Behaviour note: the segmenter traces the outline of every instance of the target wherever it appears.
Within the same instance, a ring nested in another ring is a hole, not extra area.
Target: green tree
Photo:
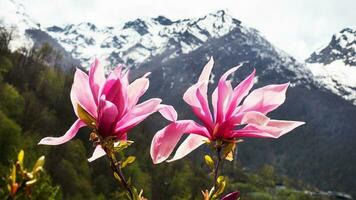
[[[16,155],[16,151],[21,143],[21,129],[14,121],[10,119],[1,111],[0,112],[0,145],[1,149],[0,154],[0,161],[1,165],[0,174],[5,174],[4,167],[9,165],[12,159]]]
[[[12,119],[14,119],[17,121],[19,121],[23,113],[24,107],[24,100],[15,87],[7,83],[3,85],[0,85],[0,110],[2,110],[6,115]]]
[[[8,57],[1,55],[0,58],[0,81],[4,80],[3,79],[3,76],[6,74],[12,69],[13,65],[11,61]]]

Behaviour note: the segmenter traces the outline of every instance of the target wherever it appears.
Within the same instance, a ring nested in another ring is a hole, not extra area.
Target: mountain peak
[[[127,22],[125,23],[123,29],[127,29],[130,28],[134,30],[141,35],[147,34],[148,32],[148,27],[145,21],[140,19],[135,19],[137,20]]]
[[[321,63],[325,65],[329,64],[337,60],[341,60],[343,62],[347,65],[352,66],[356,66],[356,30],[349,28],[344,28],[339,32],[333,35],[331,40],[328,45],[320,50],[313,53],[305,62],[312,63]]]
[[[356,97],[355,93],[356,83],[355,76],[356,78],[356,30],[349,28],[344,28],[339,32],[333,35],[330,42],[323,48],[313,53],[306,61],[308,67],[311,71],[316,80],[325,88],[329,90],[347,100],[351,100],[356,106]]]
[[[84,66],[89,66],[90,58],[95,57],[106,59],[105,65],[111,65],[115,63],[122,62],[134,66],[149,60],[153,57],[162,53],[169,49],[174,56],[176,52],[188,53],[202,46],[208,40],[212,38],[218,38],[227,34],[240,25],[239,21],[235,19],[224,10],[218,10],[200,18],[184,19],[174,21],[164,16],[158,16],[154,18],[138,18],[120,25],[109,27],[98,27],[93,24],[89,23],[71,24],[64,27],[54,26],[47,28],[48,33],[60,43],[66,50],[74,55],[81,60]]]
[[[96,31],[97,30],[97,26],[96,28],[95,24],[88,22],[83,22],[79,24],[78,27],[85,28],[87,28],[93,31]]]
[[[210,15],[215,15],[213,16],[221,17],[226,16],[224,15],[228,12],[226,10],[222,9],[220,10],[218,10],[214,12],[210,13]]]

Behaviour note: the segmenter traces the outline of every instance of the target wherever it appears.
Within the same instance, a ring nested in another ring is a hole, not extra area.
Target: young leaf
[[[221,194],[223,193],[226,186],[226,180],[224,176],[219,176],[217,179],[217,187],[215,192],[213,196],[215,198],[216,198]]]
[[[34,166],[32,170],[32,173],[35,174],[42,170],[43,168],[43,167],[45,160],[45,156],[41,156],[37,161]]]
[[[133,163],[136,159],[136,157],[134,156],[131,156],[127,157],[125,161],[122,162],[121,167],[122,168],[126,167],[127,165]]]
[[[18,164],[19,164],[22,169],[23,167],[23,162],[24,156],[24,152],[25,151],[21,150],[18,155]]]
[[[117,152],[119,152],[124,149],[128,147],[135,142],[131,141],[128,140],[124,141],[122,141],[124,140],[116,142],[114,144],[114,150]]]
[[[16,183],[16,167],[14,164],[12,169],[10,179],[11,177],[11,183],[14,184]]]
[[[233,160],[234,152],[235,152],[236,144],[235,142],[230,142],[232,143],[228,143],[227,146],[224,147],[223,152],[223,156],[226,160],[231,161]]]
[[[115,171],[114,174],[114,178],[120,181],[121,183],[121,180],[119,176]]]
[[[77,105],[77,112],[80,119],[84,122],[85,122],[86,125],[92,128],[95,128],[96,120],[86,111],[78,104]]]
[[[214,165],[215,165],[213,160],[209,155],[205,155],[204,158],[206,164],[212,169],[214,169]]]

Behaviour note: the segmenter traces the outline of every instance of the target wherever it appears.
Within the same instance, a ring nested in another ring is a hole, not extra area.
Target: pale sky
[[[155,17],[159,15],[165,16],[173,20],[184,18],[199,17],[211,12],[221,9],[227,9],[230,14],[241,21],[246,25],[257,29],[274,45],[300,60],[306,59],[310,53],[328,43],[332,35],[337,32],[346,27],[356,28],[356,0],[203,0],[180,0],[176,1],[162,0],[59,0],[52,1],[47,0],[17,0],[24,4],[30,16],[31,16],[45,26],[69,23],[92,22],[99,25],[107,25],[111,26],[141,17]]]

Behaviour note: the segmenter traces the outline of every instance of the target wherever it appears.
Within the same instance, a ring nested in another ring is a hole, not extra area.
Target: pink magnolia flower
[[[161,99],[157,98],[153,98],[139,104],[137,104],[140,97],[145,93],[149,86],[148,73],[130,83],[128,79],[129,70],[123,71],[121,64],[111,72],[106,79],[104,69],[96,59],[91,66],[89,72],[89,76],[79,69],[76,70],[70,95],[75,114],[78,118],[66,133],[60,137],[47,137],[42,139],[38,144],[51,145],[57,145],[65,143],[73,138],[81,127],[87,126],[97,130],[98,134],[103,138],[110,137],[114,137],[118,140],[126,140],[128,131],[153,113],[159,110],[163,116],[171,120],[176,120],[176,114],[173,107],[161,104]],[[106,154],[101,146],[97,145],[92,157],[87,160],[92,161]],[[169,112],[173,109],[173,113]]]
[[[204,68],[197,83],[190,87],[185,93],[183,97],[184,101],[191,106],[192,110],[202,123],[203,125],[199,124],[192,120],[174,120],[167,126],[156,133],[152,141],[150,153],[154,164],[165,161],[170,155],[179,141],[183,134],[190,134],[177,149],[175,155],[167,162],[180,159],[207,141],[214,141],[222,139],[230,140],[247,137],[264,138],[277,138],[283,135],[304,123],[305,122],[276,120],[270,119],[266,115],[280,106],[285,100],[285,94],[289,83],[277,85],[269,85],[255,90],[248,94],[253,85],[255,70],[244,80],[233,89],[230,80],[227,80],[228,76],[237,70],[240,66],[232,68],[222,75],[215,90],[212,95],[213,117],[210,110],[207,95],[209,78],[213,67],[213,59],[211,58]],[[239,125],[246,125],[242,128],[238,129]],[[240,104],[244,98],[243,104]]]
[[[241,194],[237,191],[230,193],[225,196],[220,199],[222,200],[237,200],[239,198],[239,194]]]

